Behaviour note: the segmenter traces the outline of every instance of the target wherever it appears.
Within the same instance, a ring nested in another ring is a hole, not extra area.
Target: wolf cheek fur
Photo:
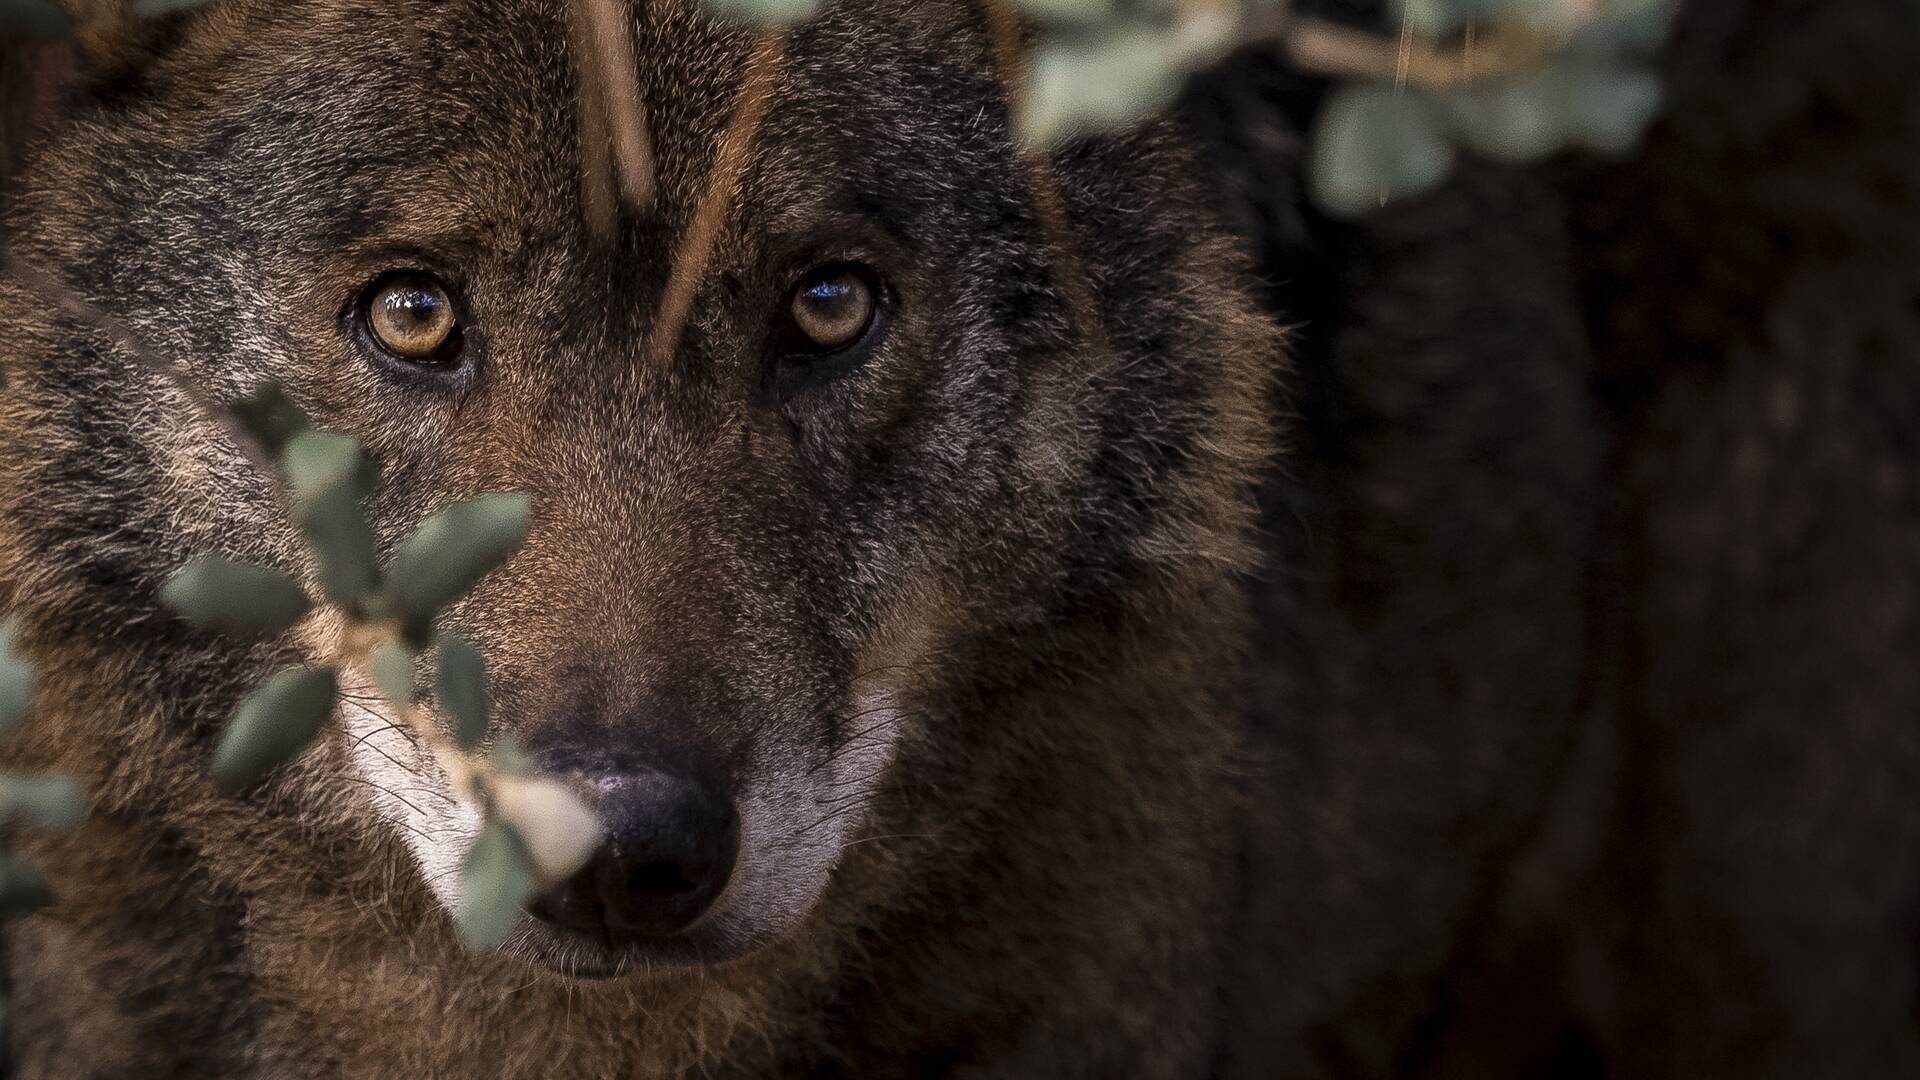
[[[748,35],[708,21],[690,2],[639,5],[633,15],[661,171],[658,203],[598,242],[580,214],[572,69],[558,0],[431,5],[217,0],[111,83],[36,163],[13,208],[12,244],[228,397],[279,378],[324,426],[357,434],[384,465],[378,524],[387,541],[444,502],[486,489],[533,492],[537,516],[526,552],[452,616],[489,657],[502,726],[557,767],[580,774],[697,777],[737,813],[738,861],[711,910],[684,935],[613,951],[530,923],[506,958],[462,954],[435,885],[472,831],[440,776],[374,714],[350,706],[338,732],[251,800],[216,797],[204,775],[208,737],[243,688],[295,644],[243,650],[187,632],[156,607],[156,583],[192,553],[216,549],[294,567],[299,553],[266,488],[204,421],[92,331],[4,285],[3,573],[47,686],[23,755],[82,773],[102,812],[76,837],[35,846],[65,899],[14,931],[21,1075],[514,1076],[845,1069],[863,1075],[978,1067],[997,1075],[1192,1075],[1206,1064],[1229,874],[1232,729],[1218,685],[1244,618],[1230,575],[1248,563],[1249,478],[1268,452],[1262,404],[1278,348],[1178,151],[1156,132],[1075,153],[1061,172],[1078,256],[1100,299],[1101,341],[1076,331],[1010,137],[976,4],[899,3],[852,6],[795,32],[735,207],[676,353],[653,365],[640,348],[743,70]],[[860,360],[791,392],[769,383],[769,322],[810,267],[851,264],[877,275],[886,317]],[[465,335],[459,380],[421,380],[368,357],[354,299],[393,272],[430,275],[457,294]],[[606,963],[629,973],[590,983],[536,972]]]

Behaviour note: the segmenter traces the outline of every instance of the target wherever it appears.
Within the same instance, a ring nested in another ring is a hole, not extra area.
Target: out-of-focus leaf
[[[1350,217],[1376,208],[1388,199],[1414,196],[1437,186],[1451,170],[1455,154],[1441,127],[1442,118],[1435,104],[1423,94],[1397,92],[1392,86],[1367,84],[1343,86],[1331,94],[1324,106],[1313,141],[1309,180],[1314,199],[1329,213]]]
[[[1660,82],[1653,74],[1607,62],[1564,58],[1539,72],[1515,78],[1471,84],[1448,91],[1442,98],[1458,132],[1475,150],[1503,160],[1530,162],[1572,145],[1609,153],[1621,153],[1631,148],[1657,113],[1663,97]]]
[[[197,627],[240,636],[273,636],[293,626],[311,607],[305,591],[292,579],[274,570],[217,556],[196,559],[175,572],[160,591],[161,600]]]
[[[312,742],[333,711],[338,689],[336,675],[330,670],[295,666],[276,673],[241,703],[222,735],[211,766],[216,780],[228,792],[237,792],[253,785],[275,767],[291,759]]]
[[[23,719],[32,702],[35,685],[35,673],[32,664],[12,649],[17,626],[11,619],[0,625],[0,737],[9,732]]]
[[[1015,0],[1016,6],[1026,15],[1043,24],[1060,24],[1076,26],[1097,26],[1114,24],[1130,14],[1119,0]]]
[[[379,583],[375,538],[362,502],[377,487],[377,471],[353,438],[333,433],[305,430],[289,440],[284,456],[285,469],[296,501],[298,522],[316,553],[318,575],[328,599],[348,613],[357,613]]]
[[[736,21],[759,25],[789,27],[805,22],[817,12],[820,0],[707,0],[707,6],[718,15]]]
[[[289,442],[297,435],[312,428],[309,419],[278,383],[269,381],[261,384],[251,394],[232,403],[228,409],[243,427],[269,455],[277,458],[284,453]]]
[[[371,672],[380,692],[391,702],[400,707],[410,706],[416,700],[415,689],[414,651],[401,643],[389,641],[377,646],[372,652],[370,659]]]
[[[521,917],[525,906],[533,894],[536,878],[534,861],[525,841],[513,827],[499,820],[488,820],[468,853],[461,867],[461,893],[456,922],[462,943],[471,951],[492,950],[504,942]]]
[[[287,442],[283,456],[284,467],[295,498],[303,502],[313,500],[333,491],[343,489],[359,500],[371,495],[377,486],[377,471],[354,438],[337,433],[307,430],[295,433]]]
[[[1536,74],[1502,79],[1477,81],[1448,91],[1441,96],[1454,127],[1470,146],[1486,155],[1508,161],[1525,162],[1537,161],[1565,145],[1564,102],[1553,92],[1545,75]]]
[[[426,625],[446,606],[468,592],[486,575],[510,559],[525,542],[530,502],[525,495],[494,493],[449,506],[426,520],[397,548],[386,575],[389,583],[387,596],[398,613],[417,628]]]
[[[440,638],[437,689],[440,705],[453,722],[456,743],[462,749],[472,749],[484,738],[489,720],[489,705],[485,677],[485,660],[470,643],[458,637],[444,636]]]
[[[1020,125],[1020,138],[1031,147],[1054,146],[1076,135],[1121,130],[1168,106],[1181,90],[1189,57],[1173,37],[1163,31],[1142,29],[1113,34],[1091,44],[1080,43],[1043,45],[1033,52],[1027,75],[1027,97]]]
[[[61,775],[0,774],[0,816],[10,817],[19,816],[45,827],[60,830],[75,829],[85,818],[86,802],[77,779]]]
[[[496,743],[489,758],[496,768],[509,775],[528,777],[536,775],[538,771],[538,764],[535,759],[510,738],[501,738]]]
[[[53,902],[55,897],[49,882],[37,869],[10,856],[0,855],[0,918],[23,915],[47,906]]]
[[[1651,72],[1608,65],[1580,65],[1564,64],[1557,76],[1559,91],[1565,98],[1564,115],[1570,140],[1602,154],[1621,155],[1632,151],[1661,110],[1665,98],[1662,81]]]

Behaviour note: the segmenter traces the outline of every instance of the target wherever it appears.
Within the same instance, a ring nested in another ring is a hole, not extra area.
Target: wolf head
[[[389,545],[434,509],[485,491],[530,493],[534,520],[524,552],[446,617],[486,655],[499,730],[595,798],[610,838],[585,872],[538,902],[509,949],[579,975],[733,958],[803,929],[859,866],[883,895],[962,842],[954,836],[1016,774],[1075,784],[1075,761],[1099,758],[1098,724],[1009,717],[992,704],[1021,687],[1095,670],[1220,595],[1239,563],[1272,338],[1238,284],[1239,264],[1163,130],[1081,146],[1052,162],[1067,243],[1051,242],[1036,172],[1017,147],[983,9],[973,2],[835,2],[772,48],[688,0],[653,0],[628,9],[658,183],[600,231],[583,205],[579,48],[561,0],[217,0],[122,49],[26,180],[10,221],[12,253],[57,277],[225,400],[277,379],[321,426],[357,436],[383,468],[376,525]],[[103,336],[26,288],[4,286],[6,579],[39,647],[85,656],[49,678],[110,681],[152,709],[69,717],[56,742],[138,743],[152,752],[89,770],[116,805],[178,815],[214,802],[185,774],[240,689],[335,630],[319,619],[292,642],[247,650],[187,631],[154,602],[158,583],[190,555],[218,549],[299,568],[301,554],[269,487],[207,418]],[[253,802],[281,818],[344,803],[411,852],[413,878],[450,904],[478,815],[364,686],[345,704],[338,732]],[[772,79],[681,327],[656,349],[672,279],[753,64]]]

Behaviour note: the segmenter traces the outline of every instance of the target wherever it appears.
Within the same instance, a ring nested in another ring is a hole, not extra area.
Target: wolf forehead
[[[87,175],[123,208],[175,175],[196,178],[198,190],[172,192],[163,209],[171,229],[218,229],[228,241],[297,241],[308,251],[341,250],[385,242],[435,243],[448,248],[522,242],[530,250],[574,231],[580,203],[581,75],[587,55],[568,0],[407,0],[403,2],[222,0],[155,64],[112,90],[126,107],[84,133],[95,154],[76,156],[79,170],[116,160],[126,175]],[[916,239],[1005,223],[1005,213],[962,191],[1010,190],[1003,92],[991,66],[980,10],[968,2],[829,4],[825,15],[785,34],[769,114],[755,135],[751,162],[731,215],[743,233],[816,229],[836,214],[863,214],[896,228],[910,219]],[[756,28],[715,19],[700,0],[654,0],[626,5],[659,195],[636,215],[639,243],[666,251],[703,193],[756,43]]]

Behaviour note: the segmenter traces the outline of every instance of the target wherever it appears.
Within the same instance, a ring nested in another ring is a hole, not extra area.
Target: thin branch
[[[655,165],[644,102],[635,63],[634,43],[627,8],[614,0],[577,0],[586,9],[584,26],[598,76],[596,80],[599,102],[610,125],[611,142],[621,196],[633,207],[650,207],[656,190]]]
[[[597,50],[592,43],[595,36],[589,23],[585,0],[577,0],[572,6],[571,28],[579,83],[579,100],[577,104],[577,135],[581,172],[581,198],[584,215],[590,232],[603,241],[611,237],[616,226],[617,212],[612,153],[601,65],[592,59]]]
[[[656,366],[664,364],[678,344],[696,292],[711,259],[713,248],[725,223],[749,158],[755,134],[773,99],[772,89],[785,51],[785,36],[779,29],[762,30],[754,43],[743,82],[736,94],[729,123],[722,134],[706,186],[679,246],[646,350],[647,361]]]
[[[1058,265],[1059,284],[1067,296],[1070,317],[1076,331],[1105,346],[1106,337],[1089,278],[1076,253],[1065,204],[1044,148],[1027,148],[1020,155],[1029,190],[1046,239]],[[1008,0],[983,0],[996,75],[1002,84],[1011,123],[1017,132],[1027,95],[1026,61],[1020,16],[1009,6]]]
[[[1406,31],[1392,38],[1313,17],[1291,16],[1281,20],[1264,20],[1251,39],[1276,42],[1300,70],[1323,76],[1372,78],[1437,90],[1452,87],[1482,78],[1521,74],[1538,68],[1565,43],[1565,35],[1511,20],[1495,21],[1482,30],[1472,26],[1459,46],[1443,46],[1431,37]]]

